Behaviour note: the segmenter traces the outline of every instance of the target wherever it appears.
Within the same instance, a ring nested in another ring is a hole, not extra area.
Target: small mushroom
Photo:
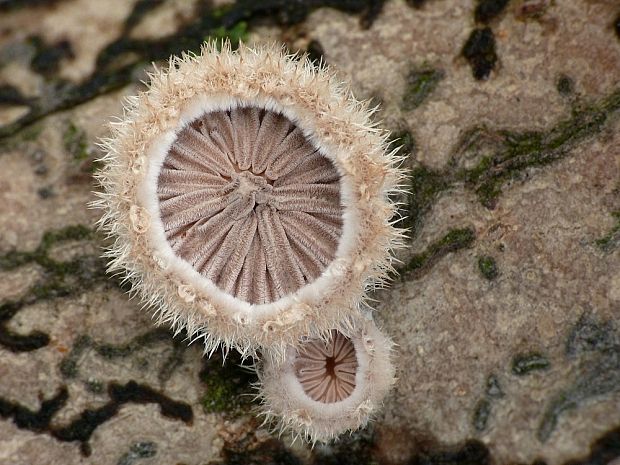
[[[262,400],[263,412],[268,422],[272,420],[282,430],[289,430],[295,435],[313,442],[330,440],[347,431],[352,431],[364,426],[376,411],[394,382],[395,371],[390,359],[393,343],[380,332],[372,321],[367,320],[362,322],[348,336],[337,330],[332,330],[326,339],[305,338],[299,346],[288,349],[283,360],[267,356],[259,373],[259,396]]]

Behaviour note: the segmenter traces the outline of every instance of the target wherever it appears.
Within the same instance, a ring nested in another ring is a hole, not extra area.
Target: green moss
[[[78,372],[77,364],[77,360],[73,358],[64,358],[61,362],[59,366],[59,370],[61,374],[64,378],[74,378],[77,376]]]
[[[206,413],[218,413],[235,411],[237,408],[237,403],[235,397],[235,391],[234,386],[223,380],[211,380],[207,389],[207,393],[203,397],[201,402]]]
[[[436,88],[438,84],[444,77],[444,71],[428,68],[413,68],[409,73],[406,80],[406,86],[401,103],[401,108],[405,111],[410,111],[420,106]]]
[[[484,278],[490,281],[495,279],[499,274],[496,262],[494,258],[490,256],[480,256],[478,259],[478,268],[480,272]]]
[[[244,413],[248,411],[251,404],[249,397],[246,399],[242,397],[244,395],[249,396],[250,392],[241,392],[236,384],[225,378],[220,377],[216,377],[207,381],[207,387],[201,401],[203,408],[206,413],[219,413],[234,417]]]
[[[14,269],[18,267],[33,261],[34,254],[32,252],[14,251],[10,251],[0,257],[0,270],[9,270]]]
[[[431,170],[424,166],[419,166],[410,171],[409,178],[409,188],[407,196],[407,205],[405,213],[405,218],[401,226],[411,229],[411,238],[416,237],[424,215],[429,211],[432,205],[441,192],[449,188],[449,181],[443,173]]]
[[[219,353],[205,362],[205,366],[199,375],[205,386],[205,391],[201,401],[205,413],[219,413],[227,416],[234,417],[248,412],[252,404],[251,384],[256,382],[256,377],[251,371],[241,365],[242,359],[236,354],[230,356],[236,360],[227,360],[225,365]]]
[[[461,229],[454,229],[449,232],[439,240],[429,245],[425,251],[419,254],[414,255],[403,267],[398,270],[403,280],[417,279],[426,273],[436,262],[449,253],[462,249],[470,247],[473,243],[475,239],[475,232],[470,228],[463,228]]]
[[[10,251],[0,257],[0,270],[11,270],[29,263],[34,262],[40,265],[47,271],[53,274],[55,278],[63,278],[65,274],[76,273],[83,270],[84,265],[87,265],[88,259],[83,257],[67,262],[58,262],[52,259],[48,255],[51,248],[58,243],[74,240],[86,240],[94,238],[95,234],[93,230],[83,225],[73,225],[54,231],[49,231],[44,234],[37,248],[33,252],[19,251]]]
[[[518,354],[513,358],[512,365],[512,370],[513,374],[520,376],[526,375],[533,371],[547,370],[550,366],[549,360],[543,355],[537,352],[529,352],[531,353]]]
[[[571,117],[560,122],[546,132],[536,131],[515,132],[511,131],[498,131],[493,135],[497,142],[492,154],[483,156],[474,167],[457,172],[454,178],[464,180],[467,186],[474,189],[482,203],[492,209],[502,191],[502,186],[509,181],[520,178],[523,172],[529,167],[544,166],[565,157],[575,144],[600,132],[611,115],[616,113],[620,108],[620,90],[616,90],[608,96],[592,104],[576,108]],[[463,147],[456,151],[461,152]]]
[[[410,170],[407,177],[408,187],[404,205],[401,210],[402,219],[397,226],[409,229],[411,238],[415,237],[422,222],[423,217],[430,209],[433,203],[440,193],[450,187],[450,179],[445,173],[431,170],[423,165],[420,165]],[[412,156],[417,149],[416,142],[411,132],[407,131],[393,133],[390,143],[391,150],[400,147],[396,156],[408,158]]]
[[[173,346],[168,357],[160,364],[158,375],[158,379],[162,385],[169,380],[177,368],[183,364],[184,360],[184,356],[187,349],[187,343],[184,336],[182,339],[179,335],[173,339]]]
[[[37,191],[39,198],[44,199],[48,199],[55,196],[55,193],[52,187],[48,186],[40,188]]]
[[[105,343],[97,346],[96,351],[101,357],[109,359],[122,358],[126,357],[132,353],[132,347],[129,345],[118,346],[110,344]]]
[[[91,236],[92,231],[80,226],[73,226],[58,231],[46,233],[42,239],[38,248],[32,252],[9,252],[0,258],[0,269],[10,270],[22,265],[32,262],[36,263],[44,269],[44,279],[29,290],[28,294],[38,300],[67,296],[81,290],[87,289],[106,275],[103,262],[100,258],[85,256],[76,258],[70,261],[60,262],[50,258],[48,254],[51,247],[55,244],[62,241],[84,239]]]
[[[620,244],[620,210],[612,212],[612,215],[616,221],[616,224],[612,228],[610,232],[603,237],[594,241],[597,247],[604,252],[609,252],[615,248]]]
[[[77,127],[73,122],[69,122],[63,134],[63,144],[66,150],[72,157],[75,162],[80,162],[89,158],[87,137],[85,132]]]
[[[247,42],[248,38],[248,24],[244,21],[240,21],[231,28],[225,28],[224,26],[220,26],[212,30],[204,40],[215,40],[220,45],[226,40],[230,41],[233,48],[237,48],[240,42]]]
[[[50,247],[60,242],[75,240],[74,241],[92,239],[94,236],[94,231],[90,228],[86,226],[78,224],[79,225],[71,225],[55,231],[49,231],[44,234],[38,250],[41,252],[45,252],[49,251]]]

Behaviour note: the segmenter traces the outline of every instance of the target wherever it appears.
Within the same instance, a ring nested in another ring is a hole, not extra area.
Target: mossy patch
[[[418,69],[417,67],[410,70],[407,76],[405,89],[401,103],[401,108],[405,111],[410,111],[415,109],[421,105],[436,88],[446,74],[441,70],[423,67]]]
[[[202,407],[206,413],[218,413],[226,416],[235,417],[250,411],[254,395],[252,389],[252,384],[258,381],[252,370],[242,365],[241,357],[237,353],[229,355],[225,364],[221,354],[215,354],[204,362],[204,366],[200,373],[200,378],[206,388],[201,400]]]
[[[37,195],[38,195],[40,199],[45,200],[49,199],[55,196],[55,192],[51,186],[47,186],[37,189]]]
[[[477,193],[481,203],[489,208],[494,208],[505,183],[519,178],[527,168],[545,166],[566,156],[574,145],[602,131],[610,117],[620,111],[620,88],[599,101],[576,108],[571,117],[561,121],[547,131],[530,131],[520,132],[505,130],[490,132],[475,132],[477,138],[493,139],[495,147],[490,154],[481,157],[474,167],[457,169],[455,177],[464,181],[466,186],[471,188]],[[477,140],[468,140],[468,144],[476,146]],[[453,164],[457,164],[458,160],[454,160]]]
[[[480,256],[478,259],[478,268],[482,276],[486,279],[490,281],[494,280],[499,274],[497,264],[494,258],[490,256]]]
[[[50,259],[48,255],[52,247],[59,243],[71,241],[89,240],[94,238],[95,234],[92,229],[83,225],[73,225],[54,231],[49,231],[44,234],[37,248],[33,252],[15,251],[11,251],[6,253],[0,257],[0,270],[12,270],[28,263],[35,262],[47,270],[60,272],[65,271],[63,264]]]
[[[240,42],[248,42],[248,24],[244,21],[240,21],[229,28],[220,26],[212,30],[205,39],[207,41],[214,40],[219,44],[221,44],[227,40],[229,40],[233,48],[237,48]]]
[[[417,235],[421,226],[423,217],[431,208],[437,197],[444,191],[449,188],[449,181],[443,173],[432,170],[422,165],[420,165],[411,170],[408,176],[409,188],[406,197],[406,208],[404,212],[404,221],[399,225],[410,229],[410,237],[413,238]]]
[[[64,148],[71,156],[75,162],[81,162],[85,160],[89,157],[88,144],[88,140],[85,131],[77,127],[74,122],[69,122],[66,127],[62,137]]]
[[[414,255],[402,268],[398,269],[403,281],[407,280],[418,279],[422,276],[439,260],[444,256],[448,254],[471,246],[475,239],[475,233],[473,229],[469,228],[462,228],[460,229],[454,229],[450,231],[439,240],[430,244],[424,252]]]
[[[82,335],[77,337],[69,354],[62,359],[59,365],[59,371],[64,378],[75,378],[78,374],[78,361],[83,353],[92,343],[92,339],[86,335]]]
[[[95,394],[100,394],[104,392],[105,390],[105,386],[103,382],[97,379],[90,378],[90,379],[84,381],[84,385],[87,391],[92,393]]]
[[[513,358],[511,370],[514,375],[523,376],[535,371],[543,371],[549,369],[550,363],[547,357],[538,352],[531,352],[527,353],[518,354]]]

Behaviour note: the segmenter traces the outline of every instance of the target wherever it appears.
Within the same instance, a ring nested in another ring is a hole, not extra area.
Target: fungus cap
[[[374,126],[368,106],[354,99],[347,88],[325,67],[317,67],[305,57],[289,56],[275,46],[252,49],[242,45],[234,52],[226,42],[220,50],[213,44],[204,45],[201,55],[171,58],[168,70],[153,73],[148,90],[129,100],[123,120],[113,124],[113,137],[104,141],[103,169],[97,175],[103,189],[94,205],[105,210],[99,225],[115,240],[107,252],[110,271],[124,273],[136,294],[157,313],[160,322],[170,322],[177,331],[185,327],[192,338],[203,338],[208,351],[221,342],[247,353],[261,346],[281,352],[286,345],[296,344],[302,335],[319,336],[348,325],[367,289],[383,282],[391,266],[391,250],[400,240],[401,232],[391,222],[397,209],[389,197],[398,187],[402,174],[395,166],[395,153],[388,150],[387,134]]]
[[[289,347],[283,360],[266,357],[259,373],[259,396],[262,401],[263,414],[269,420],[274,419],[281,430],[290,430],[294,435],[310,441],[328,441],[347,431],[352,431],[364,426],[381,405],[384,398],[395,381],[395,371],[391,360],[392,342],[382,334],[371,319],[363,322],[348,336],[334,329],[328,339],[305,339],[298,347]]]

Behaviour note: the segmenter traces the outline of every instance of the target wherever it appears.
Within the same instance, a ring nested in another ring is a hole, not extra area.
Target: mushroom
[[[206,43],[200,56],[188,55],[171,59],[167,70],[154,72],[148,90],[129,100],[124,117],[113,125],[113,137],[104,141],[103,169],[96,175],[103,189],[94,205],[104,210],[99,226],[113,239],[107,253],[110,272],[122,273],[145,305],[154,309],[160,323],[169,323],[177,330],[186,328],[192,339],[203,339],[206,351],[213,351],[220,343],[252,355],[260,347],[282,356],[287,347],[297,345],[303,337],[327,337],[333,330],[342,334],[359,315],[358,307],[368,289],[383,284],[391,268],[391,250],[400,243],[402,232],[393,223],[397,208],[392,199],[402,178],[394,150],[388,150],[387,134],[370,121],[374,110],[353,98],[348,89],[324,66],[315,66],[307,57],[290,56],[274,45],[252,49],[242,45],[234,52],[227,42],[220,47]]]
[[[395,371],[390,359],[393,343],[382,334],[370,319],[358,323],[348,336],[337,330],[332,330],[327,339],[304,338],[300,345],[288,348],[283,360],[266,356],[259,373],[259,397],[262,401],[262,412],[268,422],[275,423],[282,431],[289,430],[296,436],[313,442],[330,440],[347,431],[355,430],[365,425],[380,405],[395,380]]]

